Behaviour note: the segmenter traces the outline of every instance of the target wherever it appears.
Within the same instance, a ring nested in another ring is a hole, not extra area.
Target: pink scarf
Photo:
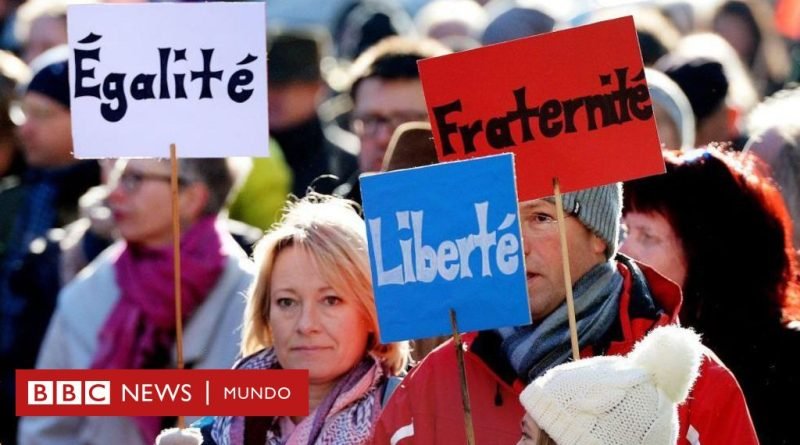
[[[99,333],[99,345],[91,367],[97,369],[136,369],[163,368],[169,364],[171,351],[175,342],[175,313],[173,267],[173,247],[147,248],[128,244],[115,263],[116,281],[120,289],[120,298]],[[208,216],[199,220],[181,236],[182,319],[187,320],[204,301],[223,271],[224,262],[221,237],[215,226],[216,216]],[[135,420],[146,443],[153,443],[161,427],[161,417],[136,417]]]

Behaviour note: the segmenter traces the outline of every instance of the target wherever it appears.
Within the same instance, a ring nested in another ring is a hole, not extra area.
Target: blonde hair
[[[304,198],[288,204],[280,221],[257,243],[254,253],[254,259],[258,269],[257,276],[249,292],[242,334],[242,354],[246,356],[273,345],[269,322],[271,278],[275,260],[280,252],[291,246],[301,247],[313,258],[323,279],[339,294],[354,296],[375,335],[370,337],[365,353],[372,353],[388,366],[395,375],[402,372],[408,363],[409,347],[407,342],[380,344],[378,340],[379,330],[372,286],[367,246],[366,227],[356,209],[356,204],[345,199],[312,193]]]

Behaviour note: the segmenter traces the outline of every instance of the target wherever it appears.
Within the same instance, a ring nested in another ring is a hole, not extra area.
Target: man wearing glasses
[[[428,116],[416,61],[426,58],[444,55],[450,51],[442,45],[432,40],[416,40],[400,37],[391,37],[383,40],[366,51],[354,62],[350,93],[353,103],[352,128],[360,141],[360,151],[358,157],[358,171],[334,193],[361,202],[358,181],[358,174],[379,171],[392,134],[398,125],[411,121],[428,121]]]

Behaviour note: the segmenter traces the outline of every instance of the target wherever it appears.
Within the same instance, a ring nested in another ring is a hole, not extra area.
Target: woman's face
[[[130,243],[153,247],[168,245],[172,238],[170,171],[169,165],[153,160],[138,159],[118,164],[122,170],[113,175],[110,184],[109,202],[116,224],[121,236]]]
[[[684,286],[687,272],[687,262],[686,255],[681,242],[669,222],[661,213],[651,212],[645,213],[630,211],[624,215],[623,220],[628,232],[627,236],[620,247],[621,252],[635,259],[651,266],[659,272],[682,287]]]
[[[303,248],[291,246],[278,253],[273,267],[270,291],[270,312],[268,321],[272,334],[273,343],[280,365],[287,369],[308,369],[311,384],[326,384],[335,382],[351,369],[365,356],[370,326],[359,303],[353,295],[338,294],[322,277],[312,256]]]

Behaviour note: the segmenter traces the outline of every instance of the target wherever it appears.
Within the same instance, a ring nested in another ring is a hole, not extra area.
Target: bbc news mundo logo
[[[194,416],[217,415],[304,416],[308,414],[308,370],[16,370],[16,415],[21,416],[139,416],[144,415],[167,416]]]

